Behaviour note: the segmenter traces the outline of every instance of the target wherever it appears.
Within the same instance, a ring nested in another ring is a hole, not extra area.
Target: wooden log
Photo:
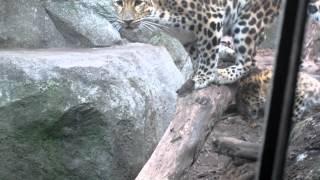
[[[136,180],[179,180],[192,165],[196,160],[202,147],[217,121],[232,100],[234,92],[231,87],[223,86],[216,86],[212,85],[204,89],[194,91],[186,96],[177,98],[177,103],[175,116],[160,141],[150,158],[144,166],[136,178]]]
[[[245,159],[252,161],[256,161],[257,160],[259,156],[259,152],[261,148],[261,145],[244,141],[231,137],[217,137],[217,138],[213,140],[214,149],[217,153],[226,155],[231,157],[235,157]]]

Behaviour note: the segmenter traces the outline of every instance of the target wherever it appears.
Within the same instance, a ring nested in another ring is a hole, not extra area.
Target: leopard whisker
[[[164,25],[160,24],[150,21],[144,21],[142,22],[146,22],[151,25],[161,29],[162,30],[170,30],[170,28]]]
[[[153,30],[149,25],[145,23],[141,23],[141,27],[151,32],[153,32]]]
[[[158,29],[157,27],[152,24],[148,22],[143,22],[142,24],[146,26],[148,26],[148,27],[150,30],[152,32]]]
[[[175,31],[173,29],[164,25],[159,24],[151,22],[153,26],[154,26],[165,32],[170,34],[173,33],[174,35]]]
[[[155,26],[151,24],[149,24],[147,25],[151,27],[150,28],[153,30],[151,31],[156,31],[160,29]]]
[[[151,31],[151,29],[146,25],[141,24],[141,29],[144,31]]]

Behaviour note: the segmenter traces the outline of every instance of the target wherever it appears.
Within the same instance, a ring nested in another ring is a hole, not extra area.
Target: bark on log
[[[155,150],[136,178],[136,180],[178,180],[195,161],[197,158],[202,147],[208,136],[211,132],[215,123],[216,123],[233,98],[233,88],[225,86],[211,86],[204,89],[194,91],[190,94],[184,97],[179,97],[177,101],[176,113],[174,118],[171,122],[165,133],[161,139]]]
[[[259,153],[260,148],[261,150],[261,145],[254,143],[246,142],[235,138],[229,137],[219,137],[212,141],[214,146],[215,152],[216,152],[220,154],[224,154],[231,157],[236,157],[249,160],[251,161],[255,161],[258,159]]]

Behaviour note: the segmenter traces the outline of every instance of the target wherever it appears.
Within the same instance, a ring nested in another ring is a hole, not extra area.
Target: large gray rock
[[[45,48],[78,47],[85,47],[108,46],[119,43],[121,40],[119,33],[115,30],[105,18],[100,15],[102,13],[110,13],[105,11],[111,11],[110,6],[110,0],[105,1],[95,0],[73,0],[69,1],[51,0],[44,1],[42,0],[16,0],[12,1],[6,0],[0,0],[0,48]]]
[[[167,126],[175,111],[176,90],[183,82],[183,77],[164,48],[138,44],[130,44],[111,48],[96,49],[60,50],[8,51],[0,51],[0,160],[0,179],[16,180],[21,179],[29,180],[40,179],[93,180],[97,179],[124,180],[133,179],[150,155]]]
[[[4,0],[0,0],[0,48],[52,48],[75,47],[98,47],[111,46],[117,44],[121,44],[122,40],[120,34],[111,24],[110,18],[115,16],[111,0],[72,0],[68,1],[54,0],[18,0],[12,1]],[[190,59],[179,41],[159,31],[152,32],[139,30],[135,32],[122,32],[122,36],[134,42],[141,42],[166,47],[175,63],[183,73],[185,78],[189,77],[192,71]]]
[[[189,54],[188,54],[180,41],[174,37],[164,32],[159,30],[149,31],[146,29],[138,29],[134,31],[126,31],[120,30],[122,37],[132,42],[138,42],[150,44],[157,46],[161,46],[165,47],[170,54],[174,62],[178,68],[183,74],[185,78],[186,79],[190,78],[192,74],[193,70],[191,60]]]
[[[102,14],[108,15],[112,12],[112,8],[103,8],[106,7],[111,7],[110,1],[93,1],[83,0],[81,1],[52,1],[47,2],[45,7],[48,14],[51,19],[55,25],[56,29],[62,34],[65,39],[78,47],[94,47],[109,46],[120,42],[121,38],[119,33]]]
[[[30,48],[45,47],[62,47],[66,46],[66,42],[58,31],[55,29],[53,24],[47,16],[44,10],[41,6],[41,0],[13,0],[15,1],[7,0],[0,0],[0,48],[13,48],[26,47]]]

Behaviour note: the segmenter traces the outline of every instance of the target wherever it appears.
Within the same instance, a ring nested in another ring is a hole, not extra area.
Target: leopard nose
[[[127,19],[129,20],[124,20],[124,23],[128,25],[133,24],[131,23],[135,20],[131,19]]]

